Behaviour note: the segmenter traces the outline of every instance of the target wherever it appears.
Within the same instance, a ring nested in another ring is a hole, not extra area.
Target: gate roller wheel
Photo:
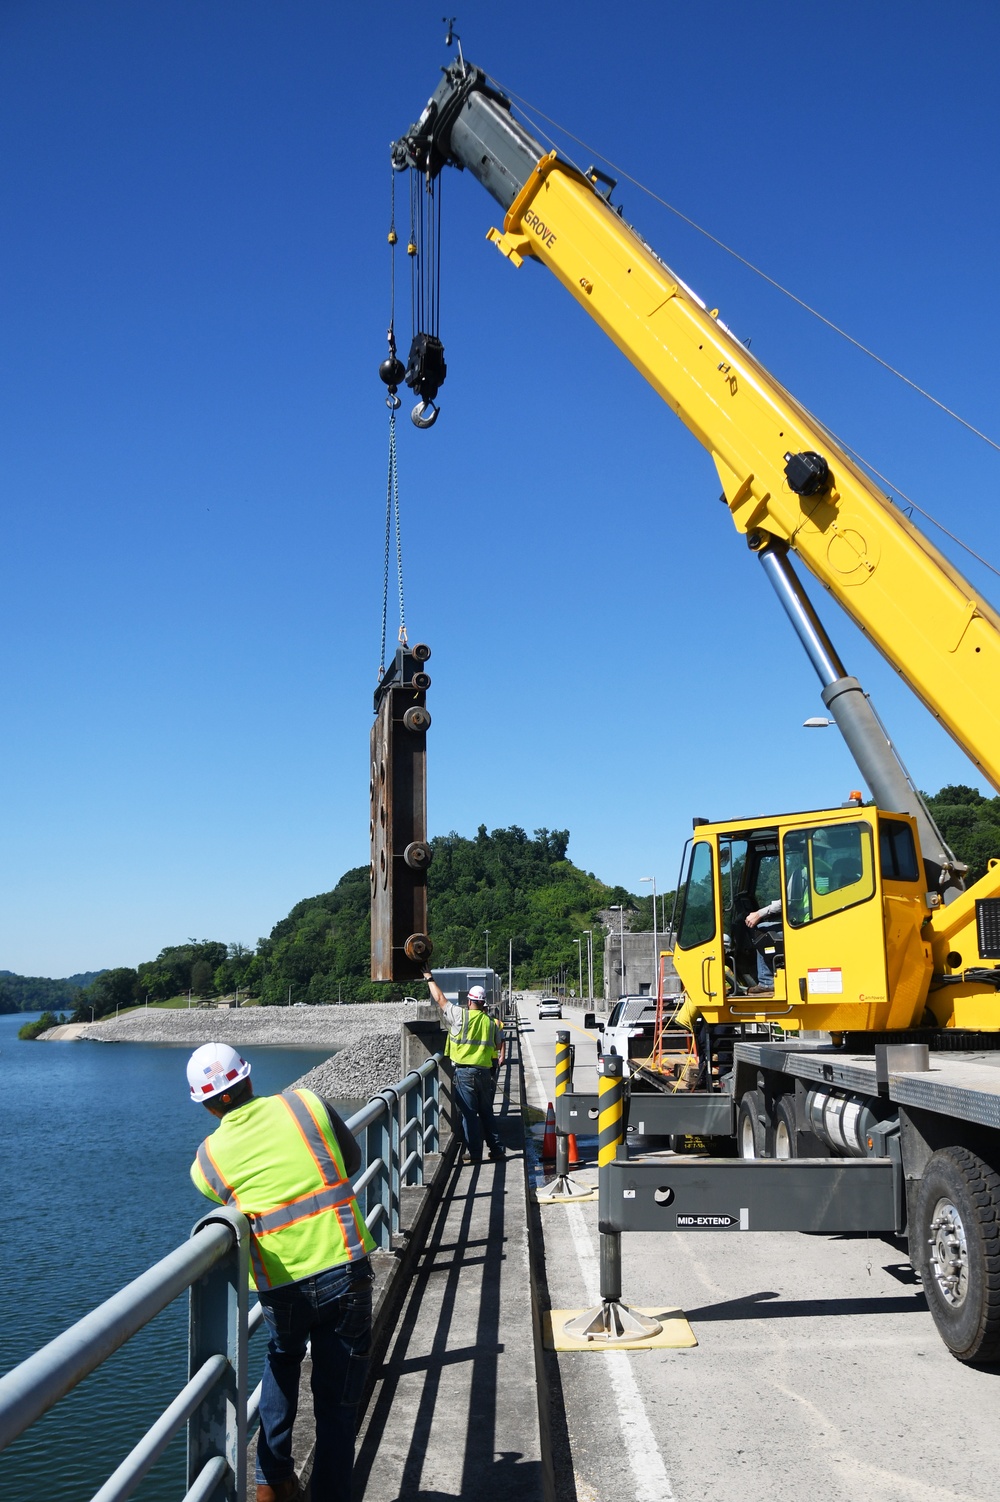
[[[424,662],[430,658],[431,654],[431,650],[429,646],[423,643],[417,643],[411,650],[411,654],[417,661]]]
[[[414,732],[422,732],[427,730],[431,723],[431,716],[425,708],[418,706],[413,706],[406,710],[403,716],[403,723],[405,728]]]
[[[427,935],[418,933],[410,936],[404,943],[404,952],[408,959],[418,963],[427,961],[433,950],[432,943]]]
[[[425,691],[431,687],[431,677],[426,673],[421,671],[413,673],[411,683],[416,689]]]
[[[415,870],[422,870],[429,866],[433,857],[432,847],[425,841],[412,841],[405,848],[403,854],[403,860],[411,868]]]

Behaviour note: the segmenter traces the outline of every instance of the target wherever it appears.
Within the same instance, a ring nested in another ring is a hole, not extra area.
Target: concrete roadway
[[[688,1350],[560,1353],[549,1361],[553,1414],[552,1444],[563,1498],[577,1502],[797,1502],[816,1495],[828,1502],[990,1502],[999,1495],[1000,1369],[971,1369],[954,1360],[940,1341],[901,1244],[872,1236],[676,1233],[626,1235],[622,1241],[623,1300],[641,1307],[677,1305],[686,1313],[699,1344]],[[540,1207],[549,1308],[580,1308],[597,1302],[597,1204]],[[567,1027],[576,1048],[575,1089],[596,1091],[596,1035],[581,1028],[582,1013],[567,1009],[563,1022],[540,1021],[529,999],[520,1004],[528,1102],[543,1108],[553,1097],[555,1032]],[[576,1176],[596,1183],[596,1143],[580,1144],[585,1163]]]

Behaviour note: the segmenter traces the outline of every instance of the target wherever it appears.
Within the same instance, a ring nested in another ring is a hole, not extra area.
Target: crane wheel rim
[[[774,1141],[774,1155],[776,1159],[790,1160],[793,1156],[791,1136],[787,1124],[780,1119],[775,1126]]]
[[[929,1265],[940,1295],[950,1308],[959,1309],[964,1305],[969,1290],[969,1251],[964,1223],[960,1212],[951,1200],[942,1197],[936,1202],[930,1224],[929,1247]]]

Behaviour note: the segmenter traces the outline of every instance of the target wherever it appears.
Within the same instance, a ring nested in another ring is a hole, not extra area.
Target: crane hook
[[[439,414],[439,409],[431,399],[422,399],[411,411],[411,420],[418,429],[427,429],[433,426]]]

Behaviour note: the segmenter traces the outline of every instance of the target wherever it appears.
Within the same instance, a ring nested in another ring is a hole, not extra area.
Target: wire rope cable
[[[396,433],[396,413],[400,404],[393,381],[386,399],[389,413],[388,464],[386,495],[379,679],[384,676],[387,629],[390,561],[393,524],[395,529],[396,566],[400,617],[399,642],[406,644],[406,636]],[[395,172],[391,176],[389,245],[390,249],[390,317],[388,331],[390,359],[396,359],[396,347],[394,329],[395,301],[395,249],[398,238],[395,226]],[[412,194],[411,190],[411,228],[408,253],[414,243],[412,221]]]
[[[898,379],[994,450],[1000,453],[1000,444],[818,310],[612,160],[491,75],[486,75],[491,83],[520,106],[528,114],[537,116],[611,168],[616,173],[663,207]],[[1000,570],[907,495],[858,452],[844,442],[843,447],[866,469],[971,557],[1000,578]],[[543,138],[555,149],[558,145],[547,132],[536,126]],[[570,164],[586,175],[578,163],[569,158]]]

